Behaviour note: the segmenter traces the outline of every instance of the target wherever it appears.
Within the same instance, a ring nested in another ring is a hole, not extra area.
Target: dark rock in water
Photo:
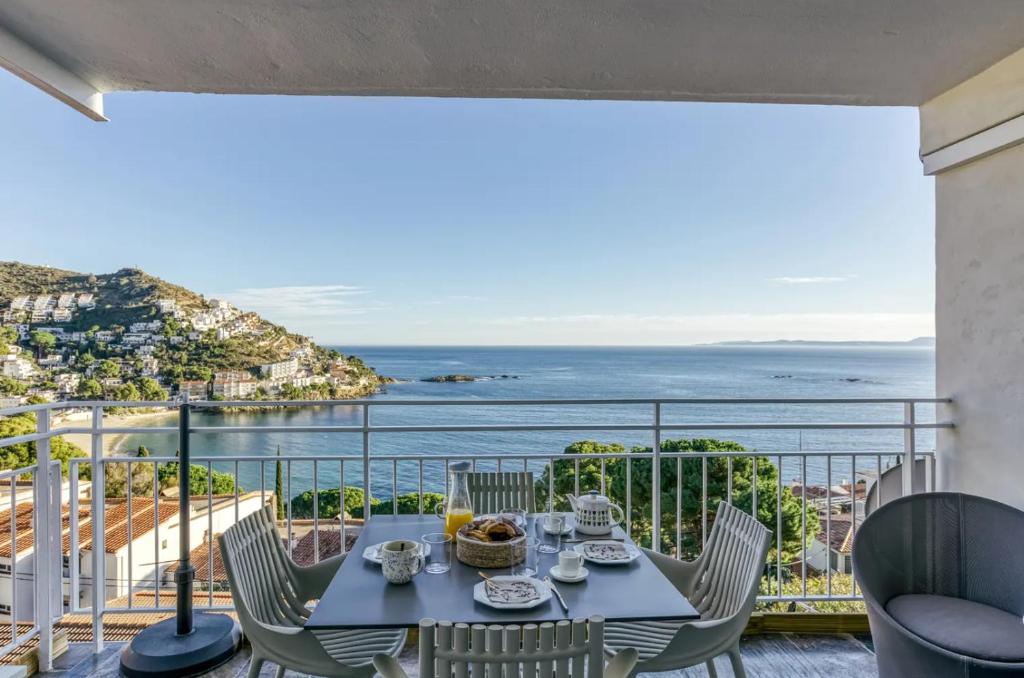
[[[861,382],[863,380],[859,378],[842,378],[841,381],[843,381],[851,383]]]
[[[793,375],[789,375],[788,374],[784,375],[775,375],[771,378],[776,379],[789,379],[793,378]]]
[[[520,376],[503,374],[501,375],[486,375],[482,376],[458,374],[452,374],[448,375],[440,375],[423,379],[420,381],[435,383],[453,383],[468,382],[483,381],[501,379],[519,379]]]

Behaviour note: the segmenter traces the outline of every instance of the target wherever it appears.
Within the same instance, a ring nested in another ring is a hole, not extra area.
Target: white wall
[[[18,621],[34,621],[35,594],[34,577],[34,551],[28,550],[18,554],[16,578],[12,587],[12,574],[0,574],[0,603],[11,606],[14,592],[17,592],[17,607],[16,612]],[[0,612],[0,620],[9,620],[11,614],[4,612]],[[0,558],[0,562],[10,565],[10,558]]]
[[[179,552],[179,524],[175,517],[159,526],[159,545],[155,541],[157,533],[151,530],[137,537],[131,544],[132,561],[130,574],[128,566],[128,546],[123,547],[113,554],[107,553],[105,563],[107,584],[106,595],[107,600],[128,595],[128,581],[130,575],[134,592],[153,588],[155,574],[158,582],[166,569],[177,563]],[[192,507],[200,509],[193,513],[190,522],[190,551],[202,544],[211,521],[204,502],[194,502]],[[212,518],[213,534],[221,533],[236,522],[234,500],[215,500]],[[90,550],[83,550],[81,565],[81,589],[83,593],[82,606],[91,605],[92,559]],[[260,509],[263,505],[259,493],[250,493],[239,497],[238,516],[242,518]],[[154,568],[154,557],[159,565]]]
[[[936,265],[937,393],[955,401],[945,414],[956,423],[956,430],[938,432],[938,487],[987,496],[1024,509],[1024,146],[1016,145],[936,175]],[[922,150],[926,153],[1024,114],[1024,53],[1018,53],[922,107]]]

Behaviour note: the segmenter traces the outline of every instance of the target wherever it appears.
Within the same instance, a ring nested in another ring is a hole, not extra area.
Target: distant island
[[[700,344],[700,346],[830,346],[835,347],[844,346],[859,347],[916,346],[935,347],[935,337],[919,337],[908,341],[831,341],[795,340],[749,341],[750,340],[718,342],[709,344]]]
[[[503,374],[501,375],[493,375],[479,376],[460,374],[450,374],[448,375],[440,375],[422,379],[423,382],[436,383],[455,383],[480,381],[502,379],[519,379],[520,376]]]
[[[11,405],[33,398],[47,400],[163,400],[185,392],[193,399],[232,400],[316,400],[357,398],[377,392],[388,380],[357,358],[323,346],[225,301],[206,297],[133,268],[95,275],[15,262],[0,262],[0,403]]]

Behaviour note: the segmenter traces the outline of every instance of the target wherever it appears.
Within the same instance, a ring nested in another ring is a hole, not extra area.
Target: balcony
[[[866,511],[903,493],[930,490],[934,484],[933,432],[953,424],[935,420],[936,399],[807,399],[528,400],[514,401],[445,400],[417,401],[260,402],[299,415],[317,408],[337,408],[340,424],[309,423],[299,416],[271,425],[238,424],[213,414],[254,405],[250,402],[173,402],[162,406],[168,415],[155,426],[104,426],[104,410],[153,408],[154,403],[54,403],[1,410],[0,416],[34,414],[38,432],[0,441],[0,447],[35,441],[51,482],[41,484],[38,464],[0,474],[0,535],[7,548],[8,571],[0,572],[6,609],[4,655],[53,644],[57,667],[86,666],[103,676],[126,641],[140,629],[175,612],[173,577],[179,554],[180,491],[174,470],[176,449],[203,450],[190,456],[193,469],[188,505],[191,560],[198,573],[192,602],[197,610],[230,611],[230,591],[212,537],[269,502],[278,506],[278,528],[291,558],[307,565],[349,549],[367,514],[431,513],[445,491],[449,463],[467,460],[479,471],[532,471],[539,510],[566,508],[561,495],[597,489],[623,505],[626,530],[637,543],[689,560],[704,547],[717,502],[727,501],[756,516],[774,532],[756,614],[743,649],[751,675],[789,675],[797,667],[820,667],[826,661],[867,676],[875,669],[859,590],[850,575],[849,544]],[[299,456],[259,445],[246,455],[221,453],[230,439],[267,435],[308,436],[323,451]],[[101,456],[107,436],[143,435],[156,442],[152,456]],[[52,438],[63,435],[89,436],[92,456],[69,459],[62,480],[60,460],[52,458]],[[682,445],[670,441],[712,438],[743,440],[744,445]],[[582,438],[631,443],[629,447],[605,443],[565,446]],[[915,474],[899,461],[915,458]],[[345,497],[346,519],[339,519],[341,495]],[[77,420],[65,417],[72,406],[80,411]],[[36,551],[40,533],[49,547]],[[50,607],[53,619],[36,612]],[[245,664],[244,651],[232,664]]]

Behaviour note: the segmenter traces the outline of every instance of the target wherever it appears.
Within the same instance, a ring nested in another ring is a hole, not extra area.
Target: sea
[[[568,444],[580,440],[651,446],[651,431],[602,430],[598,427],[652,423],[652,405],[486,406],[487,400],[677,398],[934,398],[934,348],[914,345],[724,345],[697,347],[337,347],[397,381],[369,400],[469,400],[469,405],[425,407],[401,406],[371,407],[372,425],[542,424],[596,426],[596,431],[381,432],[370,435],[371,458],[393,455],[560,455]],[[832,459],[830,479],[824,457],[807,457],[806,472],[799,459],[782,459],[783,482],[838,483],[872,475],[903,449],[904,437],[901,430],[712,430],[663,432],[663,438],[706,437],[733,440],[762,455],[797,451],[852,453]],[[362,433],[229,432],[192,435],[193,457],[256,456],[268,461],[238,462],[238,480],[243,490],[273,488],[274,461],[279,453],[287,469],[289,497],[312,488],[314,471],[310,456],[362,455]],[[664,424],[903,422],[903,404],[811,405],[665,404],[660,413]],[[194,413],[193,426],[361,426],[361,408],[342,405],[250,412]],[[418,463],[378,460],[370,465],[373,496],[384,499],[420,488],[421,474]],[[360,463],[316,462],[317,487],[338,487],[343,469],[347,486],[363,486]],[[132,433],[119,441],[118,450],[129,451],[145,444],[154,456],[173,456],[178,446],[176,435]],[[423,463],[422,482],[425,491],[444,490],[444,465],[440,461]],[[423,380],[448,373],[477,376],[474,382],[438,383]],[[921,403],[915,412],[919,422],[935,422],[935,406]],[[918,431],[917,449],[934,450],[934,432]],[[235,462],[216,462],[216,469],[235,474]],[[522,460],[503,463],[503,470],[522,470]],[[496,462],[479,461],[479,470],[495,470]],[[540,475],[542,461],[528,467]],[[165,425],[175,425],[171,414]]]

